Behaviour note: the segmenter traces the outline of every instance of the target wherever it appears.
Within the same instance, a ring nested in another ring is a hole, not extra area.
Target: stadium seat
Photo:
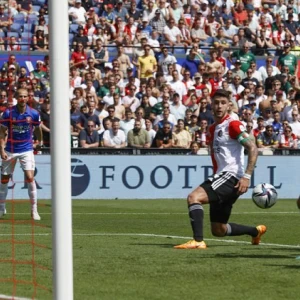
[[[21,50],[24,51],[29,51],[30,49],[30,45],[27,44],[23,45],[25,44],[21,45]]]
[[[100,9],[99,7],[95,6],[93,8],[94,10],[96,15],[99,15]]]
[[[78,29],[78,26],[80,25],[76,24],[70,24],[70,33],[76,34]]]
[[[31,32],[22,32],[21,35],[22,41],[23,39],[30,40],[31,40],[33,35]]]
[[[17,38],[19,38],[20,37],[18,32],[8,32],[7,35],[8,39],[9,38],[13,36]]]
[[[5,38],[5,32],[1,31],[0,32],[0,38]]]
[[[48,15],[44,15],[45,23],[47,26],[49,23],[49,16]]]
[[[32,7],[33,11],[38,12],[39,12],[39,11],[41,7],[40,5],[33,5]]]
[[[186,53],[186,49],[181,47],[174,47],[174,49],[173,54],[176,55],[185,55]]]
[[[29,14],[27,18],[27,23],[29,24],[33,24],[37,23],[38,19],[37,15],[35,14]]]
[[[69,34],[69,45],[71,45],[74,37],[74,34],[70,33]]]
[[[31,23],[27,24],[24,24],[23,28],[23,32],[28,32],[32,33],[32,29],[33,27]]]
[[[13,23],[10,27],[10,30],[14,32],[21,32],[22,24],[17,23]]]
[[[18,14],[13,17],[14,23],[17,23],[23,25],[25,23],[25,19],[24,14],[18,13],[20,14]]]
[[[46,0],[37,0],[38,3],[42,6],[44,6],[46,4]]]

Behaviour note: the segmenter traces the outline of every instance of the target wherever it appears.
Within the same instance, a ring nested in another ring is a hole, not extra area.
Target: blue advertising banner
[[[178,155],[162,156],[157,155],[141,156],[121,156],[77,155],[72,157],[71,165],[72,183],[72,195],[74,199],[151,199],[184,198],[197,186],[212,174],[211,160],[209,156],[182,156]],[[260,183],[270,183],[275,186],[281,199],[288,198],[297,198],[300,192],[298,181],[299,165],[299,157],[283,156],[260,156],[251,182],[251,188]],[[50,155],[36,155],[36,180],[39,199],[51,199],[51,190]],[[26,184],[24,182],[22,169],[16,166],[13,180],[9,185],[8,199],[28,199]],[[250,190],[240,198],[251,198],[252,188]]]

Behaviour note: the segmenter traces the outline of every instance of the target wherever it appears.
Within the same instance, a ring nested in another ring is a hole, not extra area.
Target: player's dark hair
[[[230,98],[230,95],[228,91],[222,89],[218,89],[215,93],[213,97],[213,100],[218,97],[224,97],[228,99],[229,102]]]

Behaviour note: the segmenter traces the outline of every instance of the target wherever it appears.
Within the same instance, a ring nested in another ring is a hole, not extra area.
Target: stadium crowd
[[[197,148],[207,148],[209,143],[208,126],[213,123],[211,100],[217,89],[226,89],[231,96],[231,108],[229,112],[232,117],[241,120],[259,148],[300,148],[300,88],[298,78],[298,57],[300,53],[300,4],[293,0],[247,0],[243,1],[223,0],[123,0],[69,0],[70,42],[70,97],[72,146],[85,148],[106,147],[121,148],[125,147],[142,148],[193,148],[192,153],[197,153]],[[43,53],[48,50],[48,15],[47,0],[10,0],[0,2],[0,50],[16,53],[21,50]],[[13,53],[1,67],[0,82],[0,111],[15,102],[13,95],[18,86],[29,89],[30,105],[41,112],[44,143],[50,146],[50,115],[51,111],[49,77],[50,73],[49,56],[45,55],[44,60],[38,60],[30,73],[26,66],[20,66]],[[257,56],[263,56],[263,65],[257,66]]]

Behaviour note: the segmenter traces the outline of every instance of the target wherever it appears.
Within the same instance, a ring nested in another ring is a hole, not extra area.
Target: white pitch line
[[[185,236],[163,235],[156,234],[138,233],[87,233],[89,234],[81,233],[73,233],[73,236],[128,236],[155,237],[163,238],[182,239],[191,239],[191,237]],[[251,243],[249,242],[224,239],[213,239],[207,238],[209,239],[205,239],[205,241],[210,241],[219,242],[230,243],[241,244],[250,245]],[[258,245],[263,246],[282,247],[300,249],[300,245],[289,245],[283,244],[265,243],[261,243]],[[50,236],[53,234],[49,233],[36,233],[33,235],[38,236]],[[14,234],[14,236],[30,236],[33,234]],[[11,234],[0,234],[0,236],[11,236]]]
[[[2,295],[0,293],[0,299],[7,299],[12,300],[10,299],[19,300],[30,300],[30,298],[15,297],[12,298],[12,296]]]
[[[91,213],[72,213],[72,215],[187,215],[187,213],[158,213],[154,212],[144,213],[122,212],[102,212],[104,213],[98,212],[95,212]],[[263,212],[257,211],[259,212],[233,212],[230,214],[235,215],[239,215],[266,214],[270,214],[295,215],[299,215],[300,217],[300,213],[299,211],[281,212],[277,212],[261,211]],[[28,215],[28,213],[14,213],[14,215]],[[41,215],[50,215],[53,213],[38,213]],[[7,213],[8,216],[11,213]]]

